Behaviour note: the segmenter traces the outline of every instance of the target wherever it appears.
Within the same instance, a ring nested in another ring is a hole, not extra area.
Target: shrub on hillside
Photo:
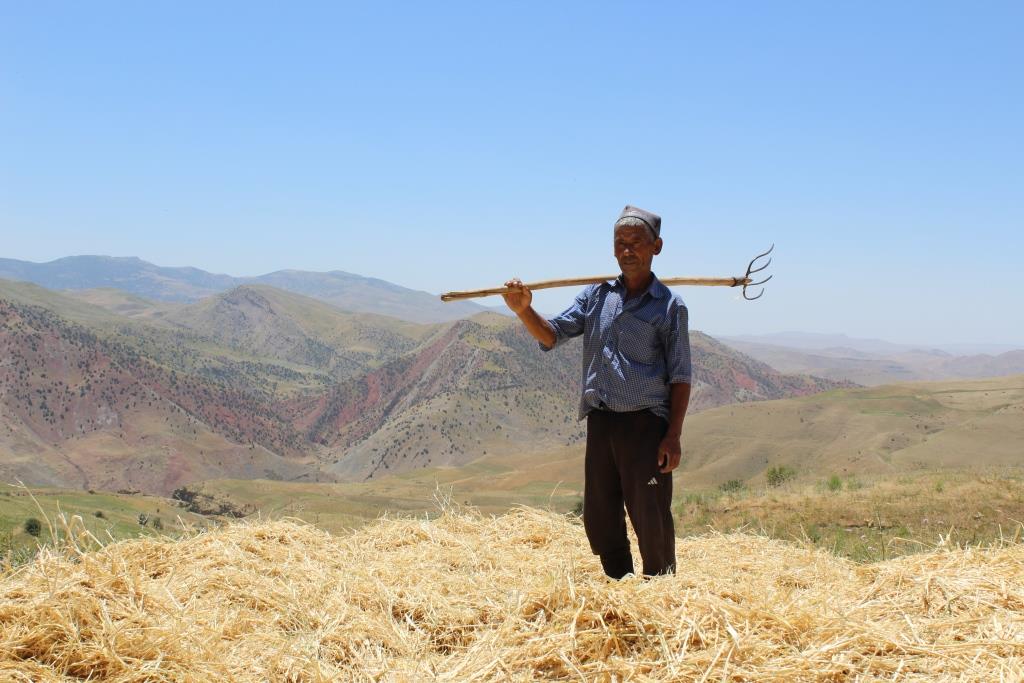
[[[772,487],[777,487],[796,477],[796,472],[792,467],[781,465],[769,468],[766,475],[768,485]]]
[[[737,479],[732,479],[720,484],[719,488],[722,492],[729,493],[738,492],[743,490],[747,487],[744,481]]]
[[[842,481],[838,475],[834,474],[827,480],[826,485],[829,491],[835,492],[841,490],[842,486]]]
[[[26,533],[35,537],[39,536],[41,532],[41,522],[37,518],[31,517],[24,521],[24,529]]]

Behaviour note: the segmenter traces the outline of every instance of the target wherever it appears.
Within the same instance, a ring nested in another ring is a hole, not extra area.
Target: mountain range
[[[980,353],[957,355],[941,349],[897,345],[875,340],[838,339],[833,336],[815,336],[787,334],[723,339],[729,346],[785,372],[804,373],[871,386],[910,381],[933,381],[1007,376],[1024,373],[1024,349],[1004,350],[996,354]],[[842,346],[813,346],[814,343],[827,344],[838,341],[848,343]],[[771,339],[779,343],[767,343],[751,339]],[[1006,347],[993,345],[987,348],[1001,349]]]
[[[490,309],[471,302],[442,303],[436,295],[403,287],[386,281],[340,271],[320,272],[283,270],[252,277],[238,277],[211,273],[192,267],[161,267],[138,258],[84,255],[67,257],[44,263],[0,258],[0,278],[33,283],[52,290],[79,290],[111,288],[140,297],[163,302],[192,302],[247,284],[265,284],[320,300],[347,311],[379,313],[415,322],[443,322],[467,317]]]
[[[826,349],[844,349],[879,356],[890,356],[908,352],[918,351],[939,352],[954,356],[963,355],[996,355],[1024,348],[1024,344],[988,343],[952,343],[902,344],[879,339],[854,337],[848,335],[791,331],[767,334],[717,335],[719,339],[729,342],[745,342],[808,351],[818,351]]]
[[[252,277],[237,277],[212,273],[192,267],[161,267],[134,257],[85,256],[69,256],[45,263],[0,258],[0,278],[33,283],[52,290],[61,290],[100,305],[119,299],[117,312],[132,315],[135,310],[153,312],[158,301],[168,309],[177,304],[192,303],[243,285],[262,284],[316,299],[348,312],[374,313],[417,323],[449,322],[487,311],[507,313],[506,307],[488,308],[469,301],[442,303],[436,295],[407,288],[382,280],[340,271],[322,272],[283,270]],[[800,332],[781,332],[761,335],[717,336],[721,341],[784,372],[809,374],[870,385],[900,381],[975,378],[1024,372],[1024,348],[1006,344],[897,344],[883,340],[852,337],[847,335]],[[136,299],[146,300],[141,307]]]
[[[484,456],[542,452],[580,444],[584,431],[575,416],[580,373],[578,344],[544,355],[515,319],[488,311],[454,321],[427,324],[339,308],[314,298],[262,284],[241,285],[191,302],[156,301],[114,288],[57,292],[31,284],[0,280],[0,479],[36,484],[168,494],[186,483],[218,478],[308,481],[361,481],[424,467],[460,465]],[[729,403],[807,395],[851,383],[781,373],[696,331],[691,333],[696,378],[692,403],[694,412]]]

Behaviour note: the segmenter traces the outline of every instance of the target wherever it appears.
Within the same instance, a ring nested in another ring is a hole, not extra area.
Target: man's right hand
[[[532,291],[517,278],[513,278],[505,283],[505,287],[514,290],[502,294],[506,304],[519,318],[531,335],[545,347],[549,349],[554,347],[557,342],[556,332],[550,323],[532,309]]]
[[[519,289],[516,291],[502,294],[506,304],[514,313],[519,314],[531,307],[532,301],[532,293],[529,288],[524,285],[521,280],[517,278],[513,278],[505,283],[505,287],[512,289]]]

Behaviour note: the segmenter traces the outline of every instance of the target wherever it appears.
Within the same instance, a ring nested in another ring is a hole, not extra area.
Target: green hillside
[[[698,486],[714,486],[732,479],[761,481],[770,467],[792,467],[800,476],[886,474],[945,467],[1014,466],[1024,465],[1024,375],[979,380],[908,383],[869,388],[837,390],[795,399],[725,406],[701,413],[688,422],[684,442],[688,479]]]
[[[121,290],[108,287],[79,290],[62,290],[62,295],[100,307],[120,316],[156,320],[184,304],[146,299]]]
[[[212,523],[209,519],[186,510],[175,501],[160,497],[50,488],[27,488],[0,483],[0,564],[29,556],[39,544],[53,543],[53,532],[62,537],[64,529],[59,520],[61,513],[68,520],[75,516],[81,517],[81,527],[102,542],[143,536],[176,535],[186,526],[202,528]],[[26,532],[25,522],[31,518],[41,521],[39,536],[34,536]]]
[[[167,322],[193,331],[217,343],[246,354],[316,369],[339,379],[352,376],[410,351],[426,338],[435,333],[441,325],[424,325],[368,313],[350,313],[314,299],[264,285],[246,285],[177,309],[162,316]]]

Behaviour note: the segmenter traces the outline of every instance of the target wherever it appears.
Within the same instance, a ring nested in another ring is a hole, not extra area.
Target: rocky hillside
[[[223,294],[209,297],[195,304],[178,308],[162,316],[164,320],[180,328],[190,330],[223,346],[245,354],[271,359],[308,370],[313,369],[335,380],[340,380],[363,373],[413,350],[435,328],[374,314],[345,312],[322,302],[263,285],[249,285],[235,288]]]
[[[191,305],[159,308],[130,317],[34,286],[0,283],[0,475],[32,483],[168,493],[186,482],[215,477],[356,480],[432,465],[458,465],[488,454],[556,448],[577,443],[584,433],[576,418],[580,360],[578,344],[545,355],[514,320],[493,313],[445,324],[417,325],[379,316],[343,312],[315,300],[263,286],[240,287]],[[737,402],[802,395],[837,386],[835,382],[781,374],[696,332],[693,337],[696,382],[693,410]],[[142,300],[132,303],[135,313],[146,309]]]
[[[286,422],[265,409],[270,393],[235,381],[217,380],[217,374],[244,379],[244,375],[213,364],[180,362],[191,358],[185,345],[162,348],[151,339],[116,332],[106,337],[58,316],[47,309],[0,299],[0,472],[7,481],[22,478],[25,482],[113,490],[123,489],[165,492],[198,476],[234,476],[248,471],[248,476],[292,477],[306,468],[298,462],[305,453],[301,436]]]

